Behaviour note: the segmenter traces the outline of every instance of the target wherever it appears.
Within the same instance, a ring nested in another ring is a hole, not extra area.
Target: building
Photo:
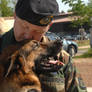
[[[64,13],[54,17],[54,21],[53,19],[51,27],[49,31],[57,33],[60,33],[62,35],[74,35],[79,34],[79,27],[74,28],[70,25],[72,24],[72,20],[77,19],[77,17],[72,14],[74,13],[68,12],[70,13]],[[86,26],[85,25],[85,27],[86,27]]]

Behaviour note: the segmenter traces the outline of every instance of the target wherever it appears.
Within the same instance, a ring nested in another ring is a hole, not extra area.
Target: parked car
[[[59,39],[63,41],[63,49],[69,53],[72,57],[75,56],[75,55],[78,51],[78,44],[77,43],[73,41],[67,40],[62,37],[62,39],[54,33],[50,32],[47,32],[46,35],[50,40],[54,40]]]
[[[62,37],[65,39],[68,40],[75,40],[77,39],[73,36],[67,35]]]

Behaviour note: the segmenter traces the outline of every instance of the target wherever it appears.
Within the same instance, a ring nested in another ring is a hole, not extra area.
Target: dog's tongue
[[[50,60],[49,63],[51,64],[55,64],[59,62],[58,60],[53,61],[55,60]]]
[[[50,59],[49,64],[53,64],[64,65],[64,63],[58,60],[51,60]]]

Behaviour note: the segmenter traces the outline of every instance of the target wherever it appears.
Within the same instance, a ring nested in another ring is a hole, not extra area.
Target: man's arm
[[[68,54],[67,52],[61,51],[62,55],[62,60],[65,65],[64,66],[63,71],[65,79],[65,92],[87,92],[86,86],[85,86],[80,74],[77,70],[75,66],[72,61],[72,59]]]
[[[17,43],[15,39],[13,29],[11,29],[11,30],[7,32],[3,35],[0,37],[0,51],[1,53],[3,49],[10,45]]]

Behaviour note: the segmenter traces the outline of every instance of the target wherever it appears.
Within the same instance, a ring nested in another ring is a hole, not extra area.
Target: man
[[[15,16],[14,28],[12,29],[1,37],[0,41],[0,51],[2,52],[3,49],[12,44],[15,44],[27,39],[31,39],[39,41],[45,41],[49,40],[43,35],[48,31],[49,27],[49,23],[50,24],[52,20],[55,15],[59,14],[58,11],[58,5],[56,1],[57,0],[18,0],[18,1],[15,8]],[[46,73],[43,73],[42,71],[42,74],[46,75],[45,77],[49,79],[49,82],[47,79],[44,84],[44,79],[41,75],[41,73],[40,74],[38,73],[39,78],[40,78],[43,85],[46,84],[45,88],[48,88],[49,91],[50,87],[52,91],[53,89],[53,92],[87,92],[86,89],[86,88],[83,84],[82,80],[77,73],[75,67],[74,68],[70,58],[69,54],[62,50],[59,56],[59,57],[64,66],[59,69],[60,70],[54,71],[52,70],[53,68],[51,67],[51,70],[53,71],[50,72],[46,70]],[[43,88],[43,86],[42,85],[43,92],[48,92],[47,90]],[[53,62],[52,63],[53,65]],[[48,76],[49,75],[51,76]]]

